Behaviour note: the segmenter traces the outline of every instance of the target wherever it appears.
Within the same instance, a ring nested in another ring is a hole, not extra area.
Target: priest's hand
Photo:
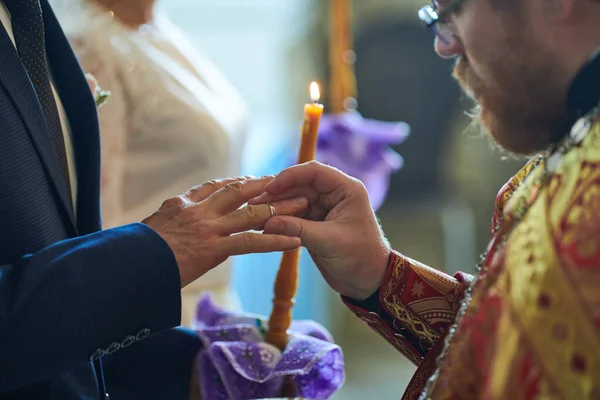
[[[272,176],[260,179],[244,178],[233,178],[208,182],[198,186],[179,196],[166,200],[157,212],[143,221],[160,235],[172,249],[179,268],[182,288],[186,286],[233,255],[291,250],[300,246],[300,239],[289,235],[247,232],[251,230],[262,228],[273,212],[277,215],[292,215],[307,208],[306,198],[287,199],[272,203],[273,211],[267,204],[242,206],[250,199],[263,193],[267,184],[271,181]]]
[[[264,229],[265,233],[300,237],[303,245],[308,249],[315,263],[330,286],[341,294],[357,300],[364,300],[377,291],[386,273],[390,252],[390,247],[381,230],[371,206],[366,189],[361,182],[331,167],[315,162],[311,162],[287,168],[266,186],[264,194],[248,203],[253,204],[262,204],[269,201],[279,201],[301,196],[308,199],[308,209],[293,216],[277,216],[268,220]]]

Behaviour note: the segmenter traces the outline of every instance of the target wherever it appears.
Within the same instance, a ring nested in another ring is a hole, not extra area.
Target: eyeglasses
[[[440,11],[440,9],[437,1],[434,1],[432,5],[428,5],[423,7],[419,10],[418,15],[421,20],[427,27],[431,29],[440,40],[446,44],[448,44],[453,40],[454,32],[453,24],[449,17],[451,13],[455,11],[465,0],[456,0]]]

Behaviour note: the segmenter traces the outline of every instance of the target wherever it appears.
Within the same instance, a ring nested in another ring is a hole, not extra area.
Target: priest
[[[404,395],[404,399],[526,400],[543,399],[600,399],[600,169],[600,2],[596,0],[441,0],[420,10],[419,17],[436,32],[435,49],[441,57],[456,57],[455,78],[477,104],[476,120],[504,150],[529,157],[529,161],[499,192],[492,221],[491,242],[479,261],[476,276],[460,273],[450,276],[391,249],[372,212],[367,193],[361,182],[322,164],[310,163],[288,168],[271,181],[255,204],[305,195],[311,207],[300,216],[277,216],[266,222],[265,233],[299,236],[329,285],[342,295],[343,301],[361,318],[418,367]]]

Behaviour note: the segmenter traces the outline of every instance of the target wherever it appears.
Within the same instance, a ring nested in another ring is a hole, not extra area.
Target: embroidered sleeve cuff
[[[420,345],[418,341],[402,328],[398,329],[395,325],[394,321],[388,313],[383,308],[380,296],[382,290],[378,290],[364,301],[356,301],[348,297],[342,296],[342,300],[347,307],[360,319],[366,323],[412,362],[416,365],[420,364],[426,352]],[[391,252],[389,266],[394,265],[397,255]],[[384,283],[390,278],[389,267]]]
[[[364,301],[359,302],[343,297],[344,303],[361,319],[377,331],[413,362],[417,365],[439,341],[451,324],[458,309],[464,293],[473,278],[469,275],[460,273],[450,276],[441,271],[427,266],[396,252],[391,252],[388,269],[379,291]]]

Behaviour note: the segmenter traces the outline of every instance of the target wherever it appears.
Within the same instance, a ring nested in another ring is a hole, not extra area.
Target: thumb
[[[316,250],[319,243],[322,243],[322,239],[324,234],[322,225],[325,222],[320,222],[312,221],[290,216],[278,216],[270,219],[265,223],[264,232],[268,234],[275,234],[300,238],[303,246],[310,250]]]

